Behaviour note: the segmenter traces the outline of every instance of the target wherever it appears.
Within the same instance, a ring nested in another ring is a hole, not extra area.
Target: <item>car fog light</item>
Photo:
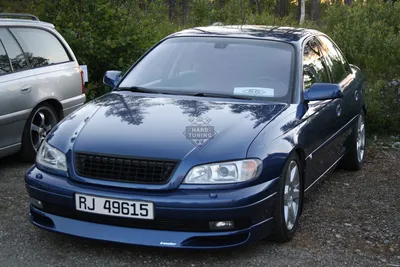
[[[34,198],[30,198],[30,201],[32,205],[40,209],[43,209],[43,203],[41,201]]]
[[[233,229],[234,227],[234,222],[232,221],[213,221],[215,222],[210,222],[210,229],[215,230],[220,230]]]

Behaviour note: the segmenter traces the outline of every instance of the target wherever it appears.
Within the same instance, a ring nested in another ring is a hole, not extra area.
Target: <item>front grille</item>
[[[54,215],[84,221],[101,224],[133,228],[146,229],[159,230],[182,231],[191,232],[228,231],[245,229],[250,227],[250,220],[247,218],[240,219],[234,221],[234,229],[226,230],[210,230],[209,221],[203,220],[191,220],[168,218],[156,218],[153,220],[138,219],[132,218],[117,217],[90,213],[78,211],[71,207],[57,205],[47,202],[42,201],[43,205],[43,211]]]
[[[81,153],[77,153],[75,156],[75,169],[78,175],[90,178],[123,182],[149,184],[163,184],[167,183],[176,167],[177,163],[176,161],[171,161],[151,160],[130,158],[126,158],[111,156],[93,155]]]

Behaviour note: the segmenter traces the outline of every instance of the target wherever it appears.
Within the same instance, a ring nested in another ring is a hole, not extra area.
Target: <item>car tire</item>
[[[36,107],[31,113],[26,122],[23,133],[22,140],[22,145],[21,149],[20,154],[21,159],[28,162],[32,162],[35,160],[38,148],[39,148],[41,143],[47,135],[59,121],[59,117],[57,113],[53,107],[47,103],[43,103]]]
[[[365,155],[365,115],[362,110],[354,127],[353,133],[351,135],[349,143],[350,148],[344,157],[342,158],[340,166],[342,169],[352,171],[357,171],[361,169],[364,161]]]
[[[302,209],[303,201],[303,169],[297,153],[294,153],[290,155],[283,169],[278,185],[278,190],[276,206],[274,213],[274,228],[270,238],[275,241],[280,242],[288,242],[293,238],[297,228]]]

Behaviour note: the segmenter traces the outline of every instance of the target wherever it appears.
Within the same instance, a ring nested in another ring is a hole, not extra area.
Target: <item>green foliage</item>
[[[366,75],[368,80],[389,79],[393,78],[399,75],[400,71],[400,49],[400,37],[399,33],[400,21],[400,3],[393,4],[374,1],[369,1],[367,5],[357,2],[351,7],[339,4],[333,6],[327,10],[322,22],[324,31],[330,35],[335,41],[345,52],[349,60],[362,68]]]
[[[0,3],[0,11],[3,12],[9,12],[18,13],[25,12],[26,10],[28,5],[27,0],[1,0]]]
[[[398,100],[398,89],[394,86],[386,86],[394,79],[400,76],[400,36],[399,32],[400,26],[400,3],[383,3],[380,1],[368,1],[367,5],[357,1],[352,7],[338,4],[327,9],[322,21],[322,30],[332,37],[345,53],[349,61],[362,69],[367,79],[368,84],[367,89],[366,96],[368,108],[368,129],[374,132],[400,132],[400,104]]]
[[[207,25],[211,24],[213,19],[212,16],[212,12],[209,12],[215,9],[214,4],[210,4],[210,2],[206,0],[196,0],[198,1],[193,1],[189,3],[189,24],[195,26]]]
[[[125,71],[150,47],[166,34],[175,30],[176,26],[168,22],[166,7],[161,1],[153,1],[144,10],[132,1],[120,2],[105,0],[59,0],[50,4],[45,0],[36,0],[32,7],[41,20],[52,22],[68,42],[76,55],[80,64],[88,65],[90,83],[89,87],[93,90],[88,96],[92,98],[104,92],[104,87],[101,83],[105,70],[114,69]]]
[[[368,128],[371,132],[380,133],[399,133],[400,125],[400,79],[388,82],[384,80],[379,80],[368,86],[366,90],[366,98],[368,105],[367,118]]]

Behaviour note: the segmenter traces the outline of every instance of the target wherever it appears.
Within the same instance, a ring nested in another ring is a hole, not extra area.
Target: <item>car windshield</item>
[[[294,49],[292,45],[282,42],[254,39],[219,37],[178,37],[165,40],[148,53],[126,76],[118,86],[122,88],[138,87],[167,93],[198,94],[216,94],[231,97],[242,97],[286,102],[290,102],[292,98],[292,77],[294,57]]]

